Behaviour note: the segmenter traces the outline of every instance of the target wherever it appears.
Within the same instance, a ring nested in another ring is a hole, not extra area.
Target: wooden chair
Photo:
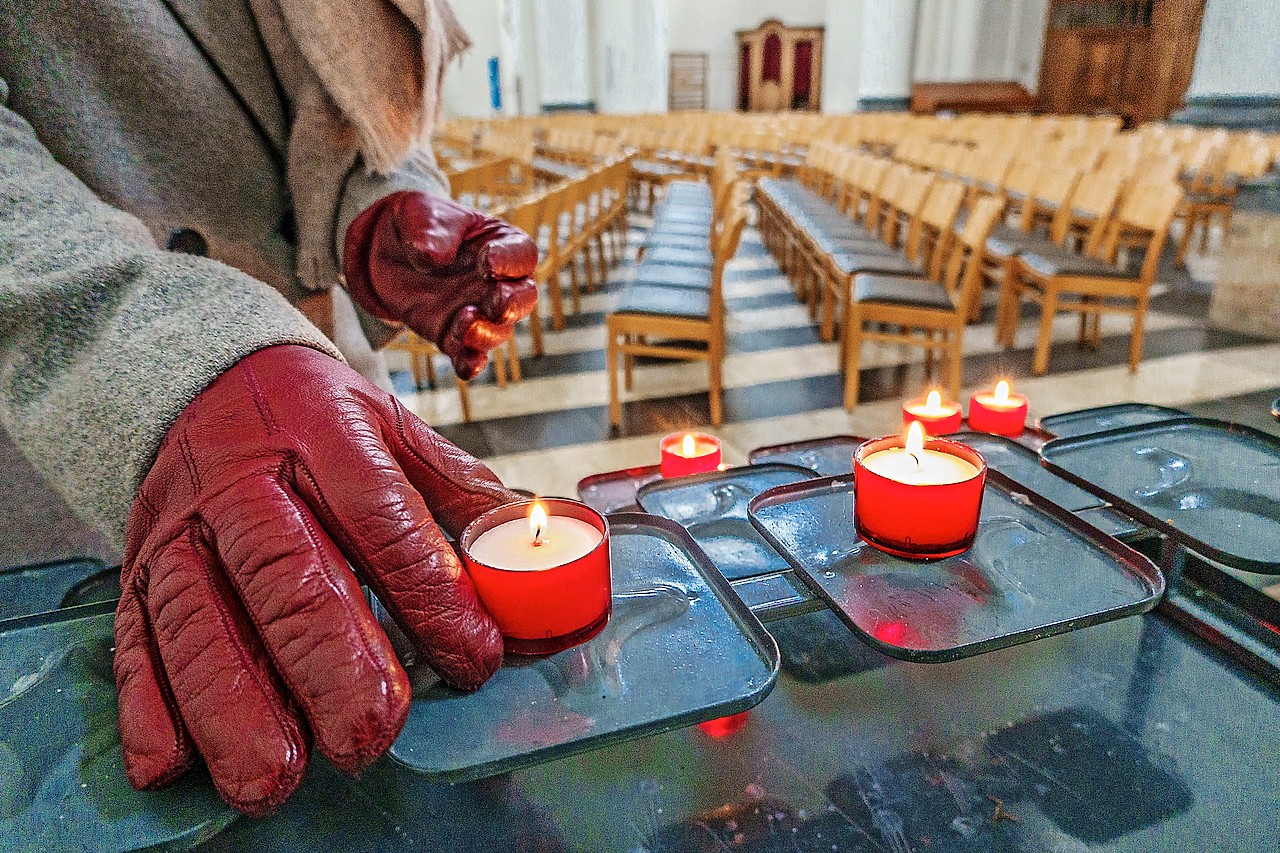
[[[607,345],[606,350],[611,426],[621,426],[622,412],[618,386],[618,356],[623,355],[626,389],[631,389],[633,360],[636,355],[683,360],[699,360],[708,362],[711,423],[718,426],[723,422],[722,389],[722,369],[725,352],[725,329],[723,283],[725,266],[735,253],[747,218],[746,201],[747,186],[744,181],[735,191],[717,225],[713,266],[708,272],[706,288],[643,283],[625,288],[617,310],[606,316]]]
[[[1138,184],[1131,188],[1120,210],[1107,226],[1098,257],[1065,253],[1019,255],[1009,282],[1015,304],[1025,295],[1041,305],[1040,331],[1033,367],[1033,374],[1042,375],[1047,371],[1054,315],[1061,310],[1081,311],[1080,342],[1098,345],[1101,313],[1122,313],[1133,317],[1129,364],[1130,372],[1135,372],[1141,356],[1145,316],[1150,290],[1174,214],[1182,197],[1182,189],[1174,183],[1156,184]],[[1136,272],[1116,265],[1119,248],[1137,232],[1145,232],[1148,236],[1142,265]],[[1088,328],[1087,316],[1093,316],[1092,330]]]
[[[988,195],[975,203],[958,238],[947,232],[940,252],[945,253],[945,267],[939,281],[919,276],[889,275],[867,275],[858,277],[849,306],[844,357],[846,410],[852,411],[857,402],[861,345],[868,340],[925,347],[927,353],[939,352],[944,356],[949,389],[953,399],[960,399],[963,333],[971,308],[970,302],[979,298],[982,284],[981,265],[985,241],[1003,206],[999,198]]]
[[[1239,180],[1257,177],[1265,173],[1271,162],[1271,153],[1266,143],[1260,140],[1235,139],[1212,160],[1193,180],[1185,199],[1182,211],[1184,226],[1177,253],[1178,263],[1184,263],[1196,227],[1201,228],[1199,250],[1202,254],[1207,251],[1212,220],[1216,217],[1221,220],[1223,234],[1227,233],[1230,228]]]
[[[385,350],[406,352],[409,356],[411,368],[416,388],[420,389],[424,387],[434,389],[436,384],[436,375],[433,360],[439,351],[434,344],[405,329],[386,345]],[[454,380],[459,395],[461,411],[465,422],[472,422],[472,411],[468,383],[455,375]],[[501,387],[506,385],[506,378],[502,357],[495,353],[494,363],[495,377]]]

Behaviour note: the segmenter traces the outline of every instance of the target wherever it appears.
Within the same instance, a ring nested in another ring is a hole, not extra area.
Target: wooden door
[[[772,111],[787,110],[816,111],[820,109],[823,37],[823,27],[789,27],[776,20],[767,20],[755,29],[738,33],[739,57],[739,109],[746,111]]]
[[[1040,85],[1040,100],[1043,111],[1059,113],[1110,113],[1122,117],[1129,126],[1165,117],[1180,108],[1189,83],[1205,0],[1053,0],[1049,10]]]

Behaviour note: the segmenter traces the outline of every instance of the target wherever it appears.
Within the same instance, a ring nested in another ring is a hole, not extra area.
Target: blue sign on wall
[[[495,56],[491,56],[488,60],[489,86],[491,104],[493,111],[500,111],[502,108],[502,97],[501,90],[499,57]]]

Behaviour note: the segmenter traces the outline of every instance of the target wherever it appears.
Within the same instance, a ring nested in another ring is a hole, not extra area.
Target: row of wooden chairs
[[[723,421],[722,368],[725,355],[725,306],[723,290],[725,268],[735,254],[747,217],[748,183],[738,179],[736,163],[722,151],[709,183],[683,181],[671,183],[645,242],[641,263],[632,279],[626,283],[617,306],[606,318],[606,359],[608,376],[610,425],[621,426],[622,410],[618,382],[619,358],[627,391],[632,389],[634,357],[639,356],[707,362],[711,423],[719,426]]]

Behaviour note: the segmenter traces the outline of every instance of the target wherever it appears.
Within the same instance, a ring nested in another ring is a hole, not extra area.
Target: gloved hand
[[[465,380],[474,377],[485,365],[489,351],[510,339],[516,322],[531,313],[536,302],[538,289],[530,277],[537,263],[537,247],[523,231],[447,199],[415,191],[400,191],[383,198],[360,213],[350,224],[345,235],[343,266],[347,287],[353,299],[374,316],[386,322],[401,323],[434,344],[452,360],[456,373]]]
[[[433,669],[455,688],[476,689],[502,664],[502,640],[438,524],[456,535],[476,515],[515,498],[484,465],[443,439],[389,396],[335,359],[302,346],[273,346],[243,358],[196,397],[167,432],[128,518],[121,596],[116,615],[116,674],[121,734],[128,779],[135,788],[161,787],[184,773],[201,754],[222,797],[246,814],[261,814],[284,802],[301,781],[311,741],[336,767],[355,774],[388,749],[405,723],[410,699],[409,681],[366,601],[348,561],[378,596]]]

